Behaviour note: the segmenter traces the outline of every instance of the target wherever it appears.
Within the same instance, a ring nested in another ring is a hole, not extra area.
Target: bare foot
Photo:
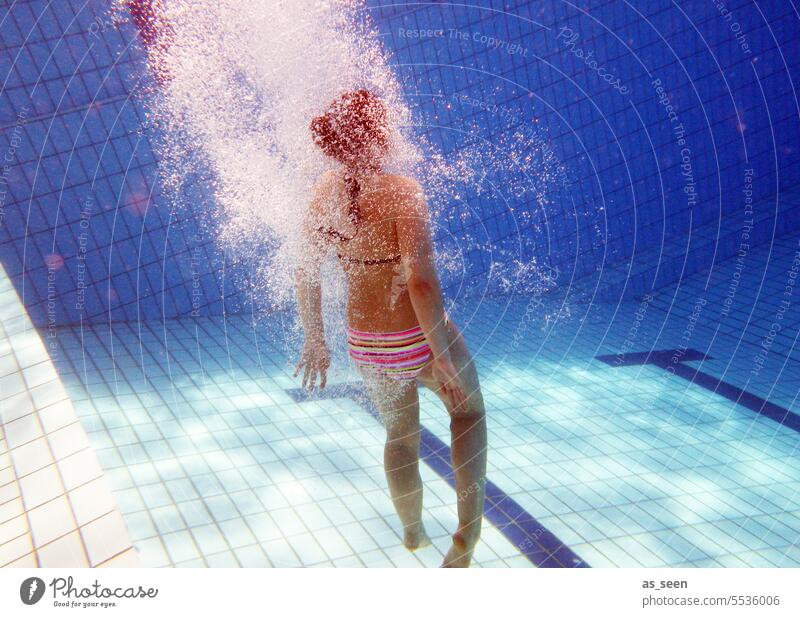
[[[418,525],[412,526],[405,529],[404,536],[404,545],[408,550],[413,551],[431,544],[431,542],[421,521]]]
[[[441,567],[450,568],[469,568],[476,541],[469,542],[457,531],[453,536],[453,543],[444,559]]]

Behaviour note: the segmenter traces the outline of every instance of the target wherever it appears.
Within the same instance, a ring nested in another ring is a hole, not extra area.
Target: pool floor
[[[497,488],[497,502],[516,504],[505,525],[488,514],[473,565],[485,567],[532,567],[538,565],[607,567],[650,566],[800,567],[800,436],[791,422],[779,423],[751,401],[765,401],[797,418],[800,367],[793,355],[800,325],[797,306],[782,314],[780,332],[770,337],[770,328],[798,241],[789,238],[748,258],[770,264],[770,276],[752,266],[742,273],[732,301],[725,303],[737,264],[732,260],[715,269],[712,279],[701,273],[646,297],[617,304],[590,303],[531,296],[494,297],[466,304],[455,313],[478,365],[487,409],[489,448],[488,480]],[[291,394],[299,385],[291,375],[293,352],[286,342],[284,316],[234,316],[60,328],[57,368],[100,461],[143,566],[438,566],[456,525],[455,494],[442,470],[430,462],[420,465],[425,487],[424,520],[434,546],[412,553],[405,551],[382,471],[384,429],[359,401],[347,395],[302,400]],[[433,395],[423,392],[421,418],[434,443],[449,444],[448,415]],[[536,554],[575,555],[577,561],[537,562],[517,528],[527,521],[538,525]],[[632,353],[653,350],[661,351],[667,365],[628,362]],[[669,368],[671,361],[700,371],[710,379],[687,378]],[[353,382],[356,374],[341,362],[332,383]],[[752,398],[731,400],[730,387]]]

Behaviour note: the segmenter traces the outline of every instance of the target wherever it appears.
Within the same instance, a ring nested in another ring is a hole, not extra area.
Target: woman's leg
[[[404,529],[404,545],[411,550],[430,544],[421,521],[423,490],[419,469],[419,451],[420,439],[418,390],[414,382],[399,382],[384,378],[370,379],[364,378],[371,399],[381,414],[387,433],[387,437],[384,452],[384,465],[388,484],[394,505]]]
[[[444,567],[468,567],[476,544],[479,538],[484,506],[485,482],[487,459],[487,437],[484,404],[477,373],[466,343],[455,325],[450,324],[451,342],[450,351],[452,360],[464,385],[467,403],[464,408],[452,409],[439,391],[438,385],[432,377],[430,369],[425,369],[418,378],[425,386],[437,393],[445,403],[450,416],[452,465],[455,477],[459,525],[453,536],[453,544],[443,563]]]

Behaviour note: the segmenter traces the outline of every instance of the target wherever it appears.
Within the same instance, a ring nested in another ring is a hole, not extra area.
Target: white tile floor
[[[56,371],[41,336],[30,324],[18,297],[0,265],[0,419],[0,566],[40,567],[77,567],[115,565],[136,566],[139,560],[90,443]]]
[[[799,361],[792,356],[800,327],[800,303],[793,303],[758,375],[752,369],[797,249],[796,239],[773,244],[768,277],[757,266],[767,263],[767,252],[753,250],[730,312],[720,313],[736,263],[719,264],[710,283],[702,273],[656,293],[639,321],[640,302],[570,306],[570,316],[521,297],[485,300],[469,319],[458,320],[476,357],[487,403],[490,440],[489,478],[591,566],[800,566],[799,433],[655,366],[612,367],[595,359],[602,354],[691,346],[712,357],[690,365],[798,413]],[[247,318],[193,319],[60,329],[57,365],[145,566],[434,566],[439,564],[455,522],[453,489],[424,465],[426,521],[435,546],[411,555],[403,550],[381,467],[383,429],[351,399],[295,402],[285,391],[298,385],[289,375],[293,345],[275,316],[253,325]],[[100,470],[86,448],[70,455],[71,439],[59,440],[58,433],[73,424],[53,393],[37,392],[31,401],[47,396],[50,412],[38,407],[37,420],[13,426],[14,469],[45,476],[43,500],[59,488],[55,481],[50,432],[61,460],[55,462],[62,487],[73,490],[92,485]],[[87,559],[102,559],[116,547],[107,532],[121,522],[102,501],[96,509],[75,507],[62,495],[27,513],[31,530],[9,527],[13,539],[0,547],[0,555],[29,556],[32,536],[51,540],[39,560],[68,555],[87,538],[106,552],[86,549]],[[519,549],[487,522],[475,563],[479,566],[532,566]],[[447,415],[428,393],[424,393],[422,423],[445,443],[449,441]],[[8,521],[25,514],[14,492],[20,484],[4,465],[6,497],[0,509]],[[37,510],[58,519],[89,521],[76,537],[72,528],[38,530]],[[688,337],[687,326],[701,296],[706,302]],[[9,378],[11,396],[21,396],[20,382]],[[30,414],[10,411],[9,425]],[[352,379],[351,373],[341,372],[332,381]]]
[[[149,566],[240,565],[264,566],[439,565],[455,523],[455,498],[446,483],[424,465],[429,532],[436,546],[413,555],[400,548],[399,528],[386,487],[382,468],[383,428],[352,400],[293,402],[283,389],[297,385],[283,373],[283,361],[271,350],[272,372],[264,372],[239,345],[250,345],[244,321],[226,324],[236,331],[230,364],[218,355],[222,323],[211,320],[202,323],[204,343],[203,373],[185,350],[195,346],[185,327],[189,323],[176,320],[168,334],[171,354],[164,354],[163,333],[158,324],[143,324],[148,365],[145,383],[140,367],[128,361],[140,352],[126,328],[114,328],[115,371],[110,357],[95,353],[85,358],[92,364],[86,385],[71,381],[77,408],[102,463],[144,564]],[[62,331],[59,337],[70,361],[82,360],[88,340],[102,350],[102,330],[85,329],[82,347],[74,332]],[[495,549],[510,557],[520,553],[487,523],[486,541],[477,555],[478,565],[500,559]]]

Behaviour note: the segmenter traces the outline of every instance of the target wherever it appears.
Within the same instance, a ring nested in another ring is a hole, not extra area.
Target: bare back
[[[343,177],[331,172],[322,177],[317,185],[310,215],[316,220],[310,226],[318,236],[317,227],[335,230],[338,237],[325,236],[324,243],[337,253],[348,281],[348,324],[354,329],[371,332],[389,332],[405,330],[417,325],[418,321],[407,290],[400,242],[398,238],[397,220],[404,216],[402,195],[410,189],[419,191],[419,184],[405,177],[387,174],[376,174],[360,182],[361,189],[356,199],[361,221],[356,225],[348,218],[348,197]]]

